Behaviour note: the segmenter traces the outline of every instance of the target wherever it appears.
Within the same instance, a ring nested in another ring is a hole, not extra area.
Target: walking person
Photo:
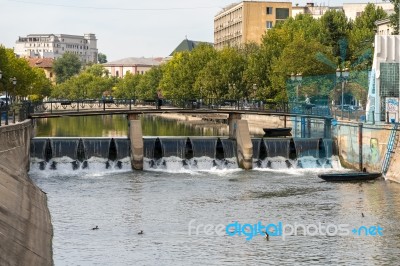
[[[156,97],[156,103],[157,109],[161,109],[162,101],[163,96],[162,95],[161,90],[157,90]]]

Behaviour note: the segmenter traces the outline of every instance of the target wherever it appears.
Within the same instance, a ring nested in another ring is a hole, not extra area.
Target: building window
[[[289,17],[289,9],[287,8],[276,8],[276,19],[285,19]]]
[[[266,7],[266,14],[269,15],[273,14],[273,7]]]
[[[266,21],[266,27],[267,29],[271,29],[273,26],[273,22],[271,21]]]
[[[116,74],[116,77],[119,77],[119,71],[117,69],[115,76]]]

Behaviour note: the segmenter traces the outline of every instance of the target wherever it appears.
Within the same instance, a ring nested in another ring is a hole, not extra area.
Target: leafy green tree
[[[153,67],[145,73],[141,79],[139,84],[138,87],[138,93],[137,97],[141,99],[153,99],[156,93],[158,88],[159,88],[160,82],[163,76],[163,70],[162,66],[156,66],[154,67]]]
[[[323,44],[327,45],[332,47],[334,56],[340,58],[341,62],[343,62],[349,57],[348,50],[348,32],[351,28],[351,24],[349,22],[343,11],[329,10],[320,18],[322,28],[324,29],[324,33]]]
[[[72,53],[68,52],[65,52],[61,57],[54,61],[53,65],[53,69],[56,76],[56,83],[60,83],[64,82],[73,76],[79,73],[81,69],[82,65],[82,64],[78,56]]]
[[[113,96],[117,98],[127,98],[132,99],[136,98],[139,94],[139,84],[143,76],[138,74],[133,74],[129,72],[127,73],[126,73],[123,79],[119,79],[118,83],[116,85],[114,90],[113,91]]]
[[[34,98],[39,99],[49,95],[51,87],[51,82],[46,77],[42,69],[34,68],[30,67],[27,60],[23,58],[17,58],[12,49],[7,49],[0,45],[0,69],[2,72],[2,78],[0,81],[0,91],[7,91],[11,97],[17,99],[24,98],[31,95],[36,95]],[[14,86],[10,79],[16,77],[16,85]]]
[[[200,92],[200,88],[195,89],[194,85],[200,72],[211,59],[215,57],[216,52],[212,46],[204,44],[200,45],[190,52],[187,51],[174,54],[173,58],[163,66],[163,76],[160,82],[160,87],[162,90],[164,96],[168,98],[174,98],[178,100],[193,98],[199,97]]]
[[[274,74],[271,78],[271,84],[275,91],[276,95],[274,99],[286,101],[287,97],[287,92],[291,89],[286,85],[291,85],[288,79],[290,73],[302,73],[303,77],[314,75],[316,76],[321,75],[325,75],[336,71],[328,65],[318,60],[316,54],[319,53],[329,54],[330,50],[330,47],[325,46],[316,40],[307,40],[302,33],[298,33],[294,37],[293,41],[286,46],[283,50],[281,56],[273,61],[272,68]],[[316,82],[311,82],[314,81],[310,78],[308,84],[303,83],[301,91],[299,95],[300,98],[304,97],[307,93],[310,97],[321,93],[325,88],[321,88],[322,81],[315,79]]]
[[[398,35],[399,33],[400,13],[399,12],[400,4],[400,0],[390,0],[391,3],[393,3],[395,12],[392,14],[390,16],[391,25],[394,27],[394,31],[393,33],[394,35]]]
[[[106,55],[102,53],[98,53],[98,62],[101,64],[109,62],[107,61],[107,57]]]
[[[78,99],[97,99],[101,98],[104,92],[111,90],[115,83],[114,79],[109,78],[107,70],[103,66],[99,64],[95,64],[88,67],[81,73],[70,78],[64,82],[57,85],[52,92],[51,96],[55,98],[62,98],[75,100]]]

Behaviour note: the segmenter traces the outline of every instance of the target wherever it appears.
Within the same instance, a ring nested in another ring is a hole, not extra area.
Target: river
[[[322,182],[316,175],[321,172],[346,170],[340,169],[258,169],[247,171],[236,169],[205,169],[182,171],[172,168],[143,171],[132,171],[127,164],[121,169],[106,169],[100,164],[94,163],[91,168],[74,171],[62,168],[56,171],[31,169],[30,176],[47,195],[54,228],[53,248],[55,265],[252,265],[267,264],[290,265],[316,265],[335,264],[358,265],[397,265],[400,248],[400,207],[400,185],[380,180],[363,183],[334,183]],[[269,226],[270,237],[267,241],[263,234],[252,236],[253,225],[258,223]],[[76,124],[65,126],[69,132],[61,132],[52,125],[49,132],[57,132],[50,136],[72,136],[77,133]],[[123,128],[111,126],[105,135],[103,127],[96,133],[84,133],[91,136],[121,134],[127,130]],[[166,133],[172,126],[168,124],[164,130],[161,125],[164,121],[153,120],[154,126]],[[98,122],[89,119],[89,124],[79,124],[84,131]],[[241,236],[236,230],[240,224],[247,225]],[[39,121],[37,132],[44,132]],[[297,226],[298,232],[291,231],[291,226]],[[175,135],[184,135],[178,128]],[[98,225],[99,230],[91,230]],[[322,233],[318,232],[322,226]]]

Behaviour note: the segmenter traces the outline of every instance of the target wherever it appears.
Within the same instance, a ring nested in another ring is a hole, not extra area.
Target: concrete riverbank
[[[53,265],[52,252],[52,240],[53,232],[46,194],[37,187],[28,176],[30,140],[32,138],[33,128],[30,120],[21,123],[0,127],[0,265]]]

